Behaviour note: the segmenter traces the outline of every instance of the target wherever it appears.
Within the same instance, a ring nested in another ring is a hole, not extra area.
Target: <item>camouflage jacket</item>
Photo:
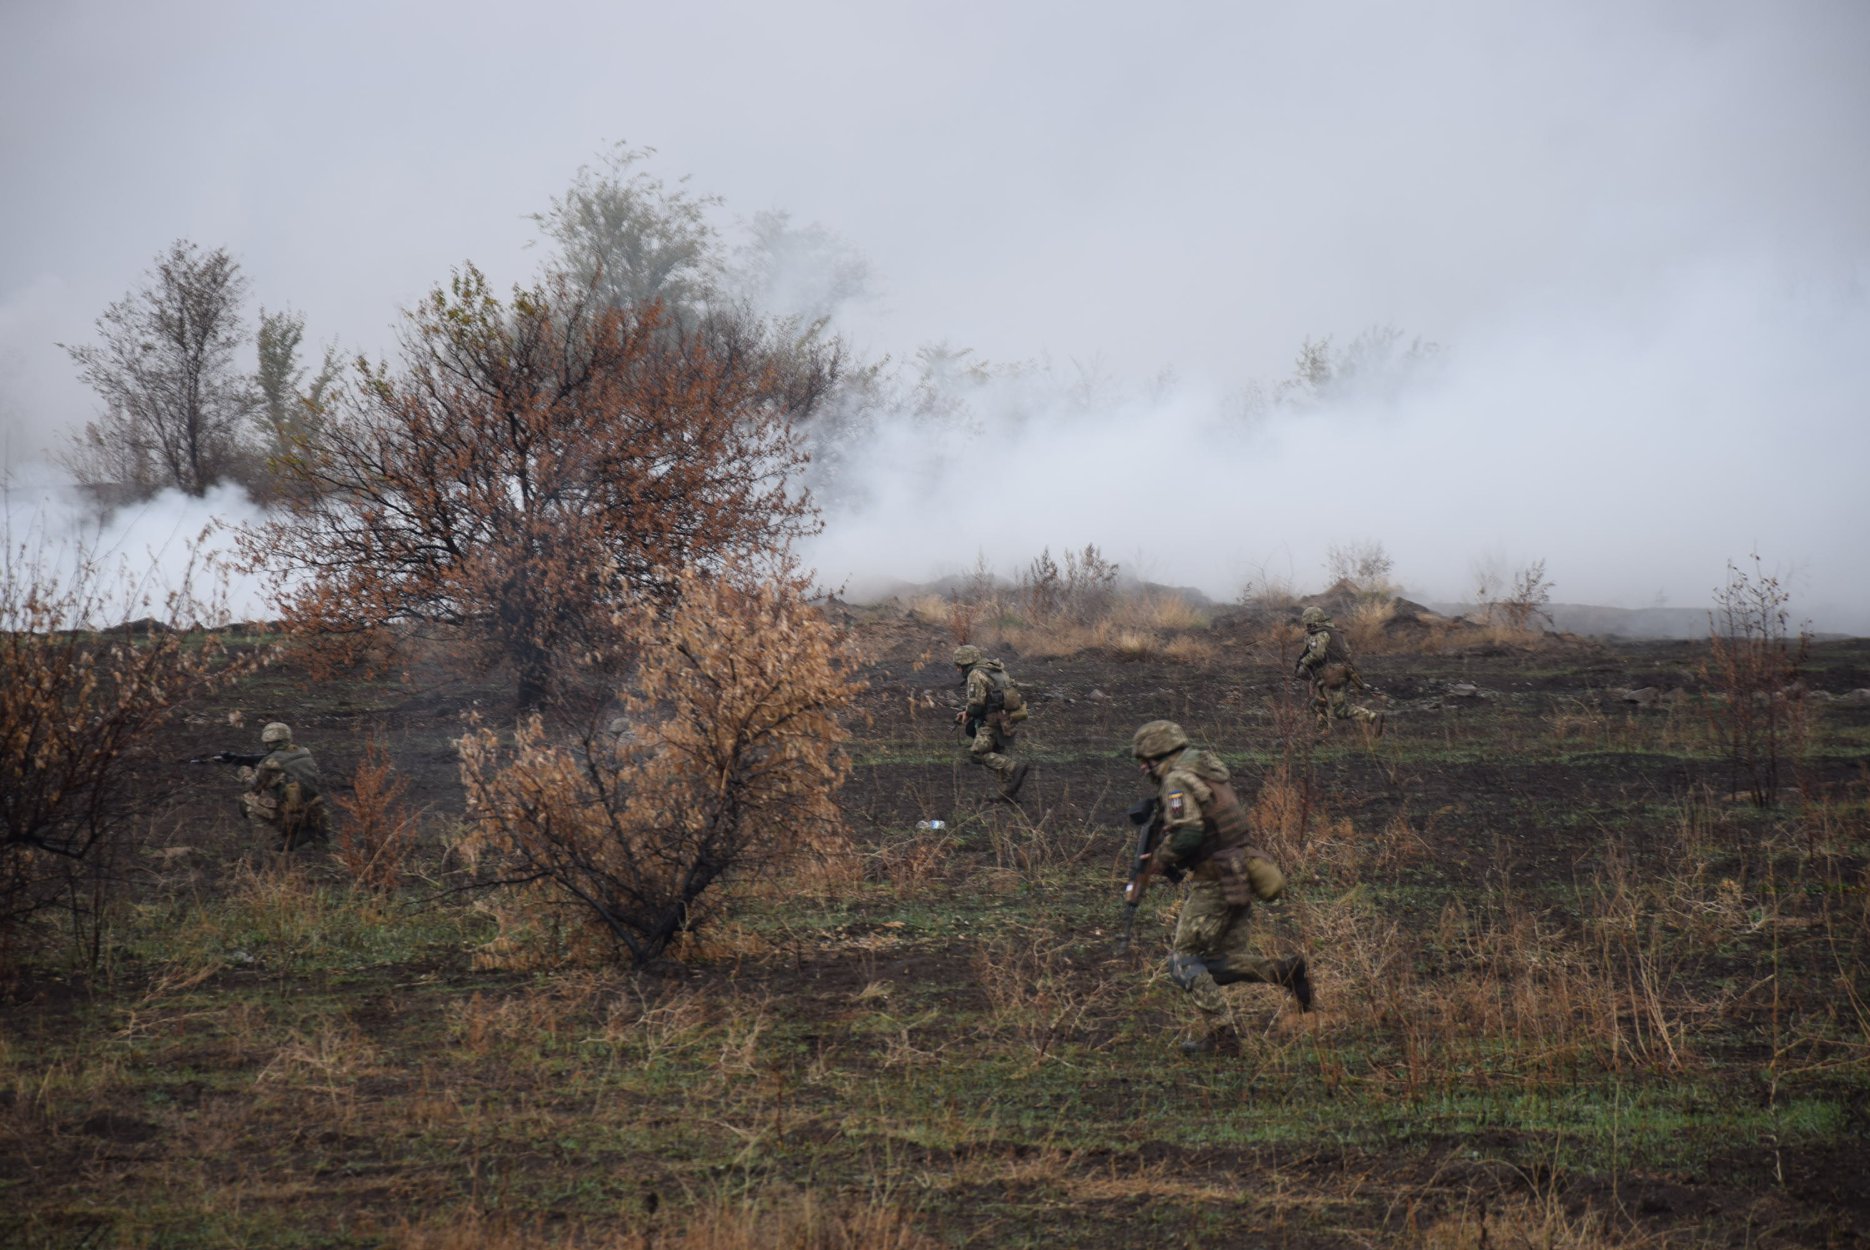
[[[1158,782],[1158,796],[1164,824],[1163,845],[1173,862],[1186,863],[1212,855],[1216,850],[1245,844],[1251,827],[1233,787],[1230,770],[1213,752],[1188,746],[1164,766]]]
[[[1297,662],[1299,672],[1315,676],[1321,668],[1328,664],[1341,664],[1351,666],[1352,662],[1348,647],[1335,627],[1327,620],[1324,624],[1308,632],[1303,648]]]
[[[969,667],[965,677],[964,699],[966,714],[973,719],[983,719],[988,715],[993,693],[997,690],[1003,690],[1008,679],[1003,663],[997,659],[987,659]]]
[[[303,747],[291,746],[270,753],[257,765],[249,789],[261,808],[285,815],[294,815],[314,805],[321,797],[318,768],[311,752]]]

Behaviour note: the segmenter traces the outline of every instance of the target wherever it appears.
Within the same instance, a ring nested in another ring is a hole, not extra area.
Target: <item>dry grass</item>
[[[1490,1202],[1472,1203],[1418,1227],[1412,1214],[1406,1244],[1425,1250],[1494,1250],[1501,1247],[1536,1247],[1540,1250],[1631,1250],[1641,1247],[1660,1248],[1691,1243],[1656,1234],[1617,1231],[1609,1219],[1589,1205],[1572,1211],[1553,1188],[1531,1195],[1505,1195]]]
[[[385,1241],[390,1250],[933,1250],[941,1244],[919,1232],[902,1208],[883,1194],[861,1199],[822,1196],[812,1192],[781,1191],[752,1198],[720,1198],[686,1214],[658,1214],[661,1204],[645,1201],[644,1228],[631,1231],[593,1230],[477,1209],[449,1220],[402,1224]]]
[[[991,1006],[985,1022],[991,1036],[1013,1045],[1035,1065],[1057,1058],[1061,1049],[1085,1042],[1098,1024],[1107,1024],[1116,1009],[1124,988],[1110,978],[1095,975],[1071,957],[1075,943],[1042,932],[1028,932],[1015,939],[985,943],[974,958],[975,976]]]
[[[1213,641],[1201,636],[1208,627],[1210,612],[1181,594],[1160,590],[1113,591],[1096,599],[1094,611],[1035,611],[1031,602],[1011,592],[977,588],[978,598],[947,598],[930,594],[915,595],[904,606],[914,618],[943,628],[954,642],[967,641],[991,649],[1008,647],[1027,659],[1062,658],[1097,651],[1110,652],[1130,660],[1164,655],[1188,664],[1211,659],[1215,653]]]
[[[1393,598],[1384,597],[1379,599],[1366,599],[1356,604],[1342,623],[1354,656],[1364,656],[1381,654],[1394,649],[1386,626],[1395,619],[1396,604]]]

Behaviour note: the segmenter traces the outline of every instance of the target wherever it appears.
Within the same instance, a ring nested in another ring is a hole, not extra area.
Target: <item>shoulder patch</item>
[[[1187,806],[1185,793],[1180,789],[1174,789],[1167,792],[1165,796],[1165,804],[1169,819],[1173,820],[1182,818],[1186,813]]]

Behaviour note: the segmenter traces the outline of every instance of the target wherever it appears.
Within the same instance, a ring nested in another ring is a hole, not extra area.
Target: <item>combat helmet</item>
[[[269,748],[290,744],[292,739],[292,731],[287,724],[280,722],[270,722],[263,728],[260,739],[262,744]]]
[[[1323,608],[1313,605],[1305,607],[1301,615],[1301,623],[1307,630],[1324,626],[1329,619]]]
[[[977,646],[970,644],[964,644],[957,647],[953,654],[953,661],[956,667],[965,668],[982,662],[985,657],[984,652]]]
[[[1169,720],[1156,720],[1144,724],[1134,733],[1132,751],[1134,758],[1141,760],[1153,760],[1189,746],[1189,739],[1180,725]]]

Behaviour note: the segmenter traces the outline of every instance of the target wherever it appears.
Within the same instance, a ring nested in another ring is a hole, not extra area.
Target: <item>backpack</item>
[[[319,777],[315,761],[310,752],[301,747],[286,754],[276,762],[284,777],[278,793],[282,811],[293,816],[299,815],[320,797]]]
[[[1003,712],[1005,722],[1016,724],[1028,718],[1029,710],[1019,685],[1002,670],[989,669],[987,674],[991,687],[988,698],[987,708],[989,713]]]

